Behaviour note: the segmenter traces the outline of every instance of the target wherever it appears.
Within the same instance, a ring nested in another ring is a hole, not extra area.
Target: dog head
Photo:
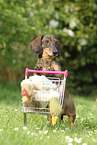
[[[30,43],[30,46],[33,52],[34,53],[38,55],[41,55],[42,54],[51,58],[53,58],[59,55],[61,55],[60,48],[60,43],[56,36],[52,35],[45,35],[43,36],[39,36]]]

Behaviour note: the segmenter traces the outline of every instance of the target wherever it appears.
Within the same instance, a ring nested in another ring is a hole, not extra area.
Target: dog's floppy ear
[[[41,46],[42,41],[41,41],[43,37],[44,36],[38,36],[37,38],[33,40],[30,44],[30,46],[33,52],[34,53],[38,55],[42,53],[42,44]]]
[[[61,46],[59,40],[57,39],[58,40],[57,43],[58,55],[61,56]]]
[[[57,43],[58,55],[61,56],[61,46],[59,41],[56,35],[55,37],[54,35],[55,39],[57,39]]]

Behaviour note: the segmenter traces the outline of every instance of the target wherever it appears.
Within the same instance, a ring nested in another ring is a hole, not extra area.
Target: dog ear
[[[55,37],[54,35],[55,39],[57,39],[57,43],[58,55],[61,56],[61,46],[59,41],[56,35]]]
[[[43,37],[44,36],[38,36],[37,38],[33,40],[30,44],[30,46],[33,52],[34,53],[38,55],[40,55],[42,52],[42,43],[41,45],[42,41],[41,41]]]
[[[58,51],[59,56],[61,56],[61,46],[59,40],[58,41],[57,45]]]

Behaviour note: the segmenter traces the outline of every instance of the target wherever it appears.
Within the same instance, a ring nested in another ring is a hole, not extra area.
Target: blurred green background
[[[62,57],[57,58],[62,67],[62,71],[66,69],[69,71],[68,80],[69,90],[73,90],[76,93],[86,93],[88,94],[96,88],[97,84],[97,0],[86,0],[88,1],[80,0],[22,0],[0,0],[0,82],[2,83],[6,81],[9,82],[15,83],[15,82],[19,84],[22,79],[24,79],[24,73],[26,67],[33,69],[35,65],[37,60],[37,56],[33,54],[29,46],[29,45],[32,40],[40,35],[50,34],[52,35],[56,35],[60,41],[61,45],[61,49]]]

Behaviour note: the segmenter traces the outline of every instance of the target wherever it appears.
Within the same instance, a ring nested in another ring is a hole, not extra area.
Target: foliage
[[[27,127],[24,127],[23,120],[23,113],[21,110],[21,96],[19,87],[16,87],[16,85],[9,85],[9,84],[4,86],[0,85],[0,102],[1,100],[0,109],[0,144],[4,145],[8,145],[15,144],[13,145],[19,144],[17,145],[25,144],[23,145],[31,144],[33,145],[38,144],[43,145],[47,144],[48,145],[52,144],[54,145],[58,144],[60,145],[69,144],[70,142],[75,145],[79,144],[78,143],[82,144],[86,143],[88,145],[92,144],[93,145],[97,144],[97,116],[96,118],[97,110],[97,106],[94,100],[93,101],[93,96],[86,98],[88,97],[79,97],[77,96],[73,97],[74,102],[76,106],[77,115],[75,123],[75,127],[73,128],[70,127],[70,120],[66,117],[68,116],[64,116],[64,121],[59,126],[59,121],[57,125],[53,127],[52,125],[47,123],[47,119],[45,115],[35,114],[27,114]]]
[[[20,0],[22,1],[16,0],[0,0],[0,35],[0,64],[1,62],[0,70],[2,73],[1,75],[3,79],[6,78],[10,80],[14,79],[19,81],[23,78],[24,74],[25,67],[33,68],[35,64],[37,58],[31,51],[29,47],[31,40],[40,35],[50,34],[55,35],[59,38],[61,44],[61,48],[62,56],[58,60],[62,66],[62,70],[69,69],[69,84],[75,88],[80,91],[84,90],[88,92],[92,88],[90,87],[87,91],[87,87],[96,83],[97,79],[97,47],[96,49],[97,41],[97,34],[96,36],[97,28],[97,4],[95,0],[91,1],[91,0],[86,1],[80,0],[72,0],[74,1],[66,0],[67,1],[59,0]]]

